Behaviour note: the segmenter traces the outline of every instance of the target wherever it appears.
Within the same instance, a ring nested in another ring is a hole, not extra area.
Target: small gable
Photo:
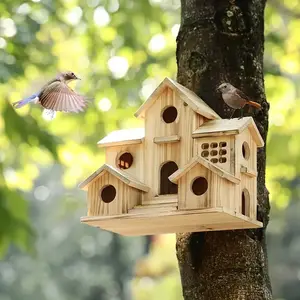
[[[240,119],[234,118],[236,119],[227,119],[211,120],[203,124],[197,129],[192,134],[193,138],[206,137],[216,136],[231,135],[235,135],[239,134],[248,128],[252,136],[258,147],[264,147],[264,142],[254,122],[252,117],[245,117]]]
[[[140,205],[142,201],[142,196],[143,192],[148,192],[149,188],[144,184],[121,170],[116,169],[109,165],[105,164],[78,186],[82,189],[87,190],[88,194],[88,216],[112,216],[129,213],[127,212],[137,205]]]
[[[240,179],[227,172],[214,164],[203,158],[199,156],[196,156],[187,164],[186,165],[175,172],[170,176],[169,175],[169,180],[173,182],[173,183],[177,183],[180,178],[191,170],[198,164],[199,164],[216,174],[221,178],[223,178],[233,183],[238,184],[240,181]]]
[[[135,114],[136,117],[145,118],[145,113],[153,104],[159,97],[163,93],[164,93],[166,88],[169,88],[178,94],[181,100],[187,104],[192,110],[206,118],[210,120],[220,119],[220,116],[213,110],[200,98],[194,93],[180,84],[167,77],[166,77],[139,109]]]
[[[95,180],[104,175],[108,172],[109,173],[127,185],[142,191],[144,192],[148,192],[149,191],[149,187],[133,177],[133,176],[121,170],[119,170],[107,164],[104,164],[104,165],[92,174],[85,180],[81,183],[79,184],[79,188],[84,189],[82,190],[87,190],[88,186],[95,181]]]

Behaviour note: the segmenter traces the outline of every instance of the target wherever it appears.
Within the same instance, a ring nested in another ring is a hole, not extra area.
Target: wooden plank
[[[240,172],[245,174],[246,175],[250,177],[255,177],[257,176],[257,172],[248,168],[248,167],[241,165]]]
[[[130,214],[138,215],[139,214],[147,214],[155,212],[161,212],[165,211],[166,212],[177,211],[177,206],[169,206],[159,205],[155,206],[150,205],[146,206],[137,206],[132,209],[131,209],[127,212]]]
[[[115,145],[120,145],[136,143],[140,143],[142,142],[144,137],[145,137],[145,129],[143,128],[134,128],[132,129],[127,129],[117,130],[110,133],[98,142],[97,144],[99,147],[103,147]]]
[[[238,213],[220,208],[216,208],[212,209],[208,209],[189,211],[164,211],[152,210],[151,212],[143,214],[129,214],[110,217],[82,217],[80,221],[91,226],[99,227],[104,229],[123,234],[134,235],[156,234],[163,233],[184,232],[220,230],[256,228],[262,227],[262,223],[251,219]]]
[[[180,136],[176,135],[172,135],[172,136],[154,137],[153,140],[153,142],[157,144],[173,143],[181,141],[180,140]]]
[[[103,148],[117,146],[131,145],[135,144],[139,144],[143,143],[144,139],[138,139],[134,140],[128,140],[120,141],[105,143],[97,143],[97,144],[99,148]]]
[[[227,130],[229,131],[207,132],[199,132],[195,131],[192,133],[192,137],[195,138],[207,137],[211,137],[226,136],[235,135],[239,133],[239,130]]]
[[[147,205],[156,204],[167,204],[178,203],[178,199],[177,195],[159,195],[161,196],[153,197],[151,200],[147,200],[143,201],[143,204]]]

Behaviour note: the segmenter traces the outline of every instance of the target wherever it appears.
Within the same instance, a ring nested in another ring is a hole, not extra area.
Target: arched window
[[[243,189],[242,194],[241,212],[244,215],[249,217],[250,215],[250,195],[248,190],[247,189]]]
[[[160,173],[160,193],[161,195],[170,194],[177,194],[178,192],[178,185],[171,182],[168,178],[171,175],[176,171],[178,170],[178,167],[176,163],[172,161],[168,161],[170,162],[166,162],[161,168]]]

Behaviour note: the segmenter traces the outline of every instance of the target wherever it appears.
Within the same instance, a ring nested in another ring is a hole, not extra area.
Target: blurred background
[[[0,300],[79,299],[83,300],[156,299],[182,299],[180,281],[175,251],[175,235],[165,235],[150,237],[122,237],[80,224],[79,219],[86,214],[85,193],[77,188],[78,183],[101,165],[104,160],[104,151],[96,147],[96,143],[109,132],[115,129],[141,127],[141,123],[133,117],[135,111],[165,76],[176,78],[175,42],[180,20],[180,0],[34,0],[30,1],[2,0],[0,4],[0,231]],[[300,85],[300,0],[269,0],[265,16],[265,88],[270,105],[270,125],[267,147],[267,181],[272,207],[268,235],[269,266],[275,300],[300,300],[300,294]],[[59,114],[50,122],[38,106],[27,106],[15,112],[10,104],[35,92],[59,71],[71,70],[83,79],[75,85],[76,91],[94,99],[85,114]]]

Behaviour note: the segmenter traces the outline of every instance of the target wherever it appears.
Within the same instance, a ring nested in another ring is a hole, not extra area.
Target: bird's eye
[[[75,75],[72,71],[71,75],[74,76]]]

